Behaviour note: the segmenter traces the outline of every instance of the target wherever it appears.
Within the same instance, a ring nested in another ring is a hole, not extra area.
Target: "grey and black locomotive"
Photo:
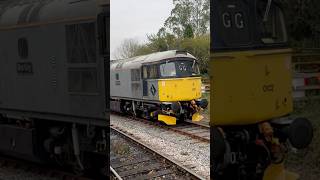
[[[19,0],[6,0],[0,2],[0,147],[0,153],[40,162],[53,162],[80,170],[86,169],[89,163],[84,163],[89,155],[94,157],[103,154],[107,157],[108,143],[108,136],[109,78],[109,2],[101,0]]]
[[[201,99],[201,79],[199,71],[197,59],[186,51],[170,50],[171,51],[158,52],[122,60],[115,60],[111,62],[110,73],[110,77],[111,87],[110,91],[111,101],[111,110],[119,112],[141,116],[145,118],[158,120],[168,125],[174,125],[179,121],[186,119],[191,119],[194,121],[199,121],[203,118],[200,112],[207,107],[208,103],[205,99]]]

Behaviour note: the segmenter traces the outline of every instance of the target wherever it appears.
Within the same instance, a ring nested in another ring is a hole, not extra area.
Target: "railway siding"
[[[111,166],[110,169],[114,176],[114,179],[151,179],[155,178],[170,179],[205,179],[194,174],[192,170],[184,168],[178,163],[164,156],[160,153],[142,142],[133,138],[132,136],[122,132],[114,128],[111,128],[111,155],[110,162]]]
[[[209,143],[193,138],[187,135],[185,135],[163,128],[149,124],[134,120],[132,118],[111,114],[111,127],[115,128],[127,134],[130,134],[131,136],[156,150],[156,151],[178,163],[194,172],[198,175],[207,179],[209,179],[210,165],[210,148]]]

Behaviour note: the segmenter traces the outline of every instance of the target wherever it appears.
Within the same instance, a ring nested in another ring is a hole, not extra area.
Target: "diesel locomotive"
[[[211,0],[211,58],[210,62],[211,88],[211,113],[210,117],[211,133],[211,175],[213,179],[218,180],[224,179],[243,180],[293,180],[299,178],[296,173],[286,171],[283,164],[288,151],[293,148],[299,149],[307,147],[313,136],[313,129],[311,124],[306,118],[294,118],[289,115],[293,110],[291,68],[291,51],[288,47],[288,40],[284,15],[280,1],[274,0]]]
[[[104,159],[107,167],[108,160],[109,114],[109,24],[109,2],[104,0],[5,0],[0,2],[0,153],[37,162],[51,162],[80,171],[85,170],[97,165],[98,161],[94,162],[94,158]]]
[[[206,108],[208,104],[206,100],[201,98],[201,79],[196,58],[185,51],[171,50],[169,51],[159,52],[127,59],[119,60],[115,60],[111,62],[110,71],[110,81],[111,85],[110,94],[110,107],[113,111],[135,115],[150,119],[158,120],[168,125],[174,125],[179,121],[186,119],[192,119],[192,121],[199,121],[203,118],[200,114],[202,110]]]

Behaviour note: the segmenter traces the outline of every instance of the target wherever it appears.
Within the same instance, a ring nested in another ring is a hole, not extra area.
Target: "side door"
[[[142,66],[143,80],[143,97],[144,99],[153,100],[159,100],[158,89],[159,70],[158,64],[147,64],[149,65],[144,65]]]
[[[144,65],[142,67],[142,72],[141,70],[142,74],[143,92],[143,97],[147,97],[148,95],[148,80],[147,82],[148,76],[148,66]]]

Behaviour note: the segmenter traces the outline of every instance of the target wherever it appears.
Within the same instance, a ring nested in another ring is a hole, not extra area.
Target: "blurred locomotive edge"
[[[289,115],[293,111],[291,67],[291,49],[288,48],[286,26],[281,1],[277,0],[211,0],[211,58],[210,62],[211,82],[210,100],[211,150],[211,175],[214,180],[294,180],[298,178],[298,174],[285,170],[284,161],[289,150],[293,148],[299,149],[307,147],[313,139],[313,128],[310,122],[305,118],[294,118]]]
[[[205,99],[201,99],[201,79],[196,58],[190,54],[184,51],[171,50],[171,51],[158,52],[147,55],[135,57],[129,59],[115,60],[111,62],[110,78],[111,86],[110,96],[111,95],[110,106],[113,111],[130,114],[143,117],[149,119],[155,119],[163,122],[168,125],[175,125],[178,121],[182,121],[186,119],[192,119],[192,121],[200,121],[203,117],[199,113],[207,107],[208,103]]]
[[[101,155],[105,156],[105,160],[107,164],[108,144],[109,82],[109,1],[88,0],[84,1],[66,0],[5,0],[0,2],[0,143],[0,153],[38,162],[53,162],[65,167],[69,167],[78,171],[98,166],[98,162],[94,163],[94,157],[101,159]]]

